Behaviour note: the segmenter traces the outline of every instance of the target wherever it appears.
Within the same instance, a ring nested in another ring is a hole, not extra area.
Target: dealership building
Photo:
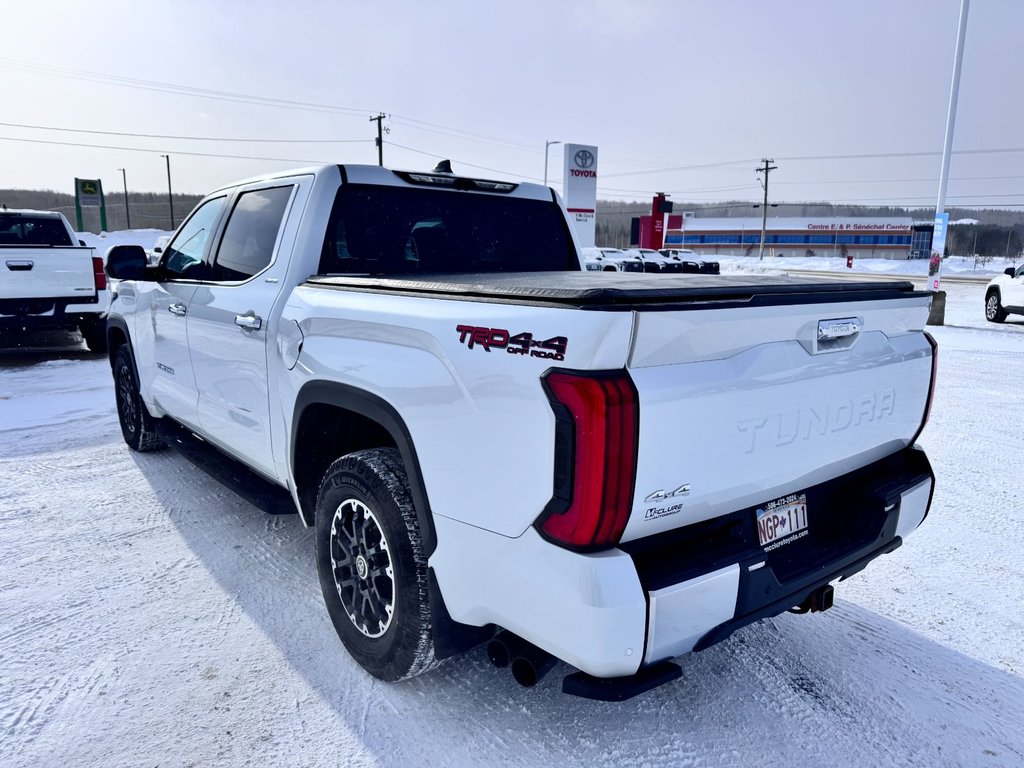
[[[856,258],[879,258],[894,259],[927,258],[930,250],[933,226],[931,222],[914,222],[911,218],[879,217],[845,218],[814,217],[810,218],[768,218],[765,239],[765,253],[774,256],[852,256]],[[688,248],[702,255],[757,255],[761,238],[761,218],[704,218],[676,215],[669,215],[664,248]]]

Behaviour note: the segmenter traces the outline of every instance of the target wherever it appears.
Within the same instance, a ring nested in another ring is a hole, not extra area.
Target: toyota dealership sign
[[[595,220],[597,177],[597,146],[564,144],[564,171],[563,194],[566,207],[572,221],[581,246],[587,247],[595,245]]]

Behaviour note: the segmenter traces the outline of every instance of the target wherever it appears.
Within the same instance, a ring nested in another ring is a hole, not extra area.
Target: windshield
[[[62,221],[56,217],[34,216],[18,214],[0,214],[0,246],[69,246],[74,245]]]
[[[581,270],[565,219],[556,203],[460,191],[347,184],[338,191],[324,244],[319,274],[376,274],[577,271]]]

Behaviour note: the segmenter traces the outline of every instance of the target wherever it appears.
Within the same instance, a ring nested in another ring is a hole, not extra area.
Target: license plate
[[[792,542],[807,535],[808,529],[806,494],[795,494],[769,502],[756,510],[756,523],[761,546],[768,551]]]

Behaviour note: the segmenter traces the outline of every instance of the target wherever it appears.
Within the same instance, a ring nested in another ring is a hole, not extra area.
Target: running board
[[[682,677],[682,670],[680,666],[667,660],[641,669],[635,675],[613,678],[599,678],[580,671],[563,678],[562,692],[566,694],[599,701],[614,702],[625,701],[661,685]]]
[[[271,515],[293,514],[297,511],[291,496],[286,490],[268,481],[239,462],[229,457],[191,431],[165,417],[157,422],[156,432],[172,448],[178,451],[195,466],[243,499],[264,512]]]

